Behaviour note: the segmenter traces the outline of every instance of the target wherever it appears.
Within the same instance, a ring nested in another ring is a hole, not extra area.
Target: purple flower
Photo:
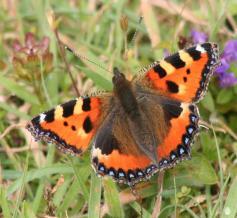
[[[225,45],[225,47],[220,59],[221,65],[216,69],[215,74],[218,78],[220,87],[225,88],[230,87],[237,84],[237,78],[236,78],[234,73],[230,72],[229,72],[231,64],[235,62],[237,63],[237,40],[229,40]],[[191,32],[191,36],[193,43],[197,44],[206,42],[208,40],[208,36],[206,33],[198,31],[194,29]]]
[[[194,44],[203,43],[207,41],[208,40],[208,36],[207,34],[203,32],[197,31],[193,29],[191,32],[191,37]]]
[[[222,57],[223,58],[228,62],[230,63],[231,62],[237,61],[237,40],[229,40],[226,44],[223,52]]]
[[[165,58],[171,55],[170,51],[168,50],[170,49],[164,48],[163,51],[164,58]]]
[[[222,73],[224,74],[220,74],[219,77],[219,83],[220,87],[225,88],[236,85],[237,83],[237,79],[234,74],[235,73]]]
[[[221,58],[220,63],[221,61],[221,65],[220,66],[216,68],[215,74],[220,75],[227,72],[227,71],[230,67],[230,64],[223,58]]]
[[[221,61],[221,66],[220,66],[216,69],[215,73],[219,80],[219,85],[223,88],[231,87],[232,86],[237,84],[237,79],[234,74],[235,73],[229,72],[230,66],[233,63],[237,61],[237,53],[236,55],[237,47],[237,40],[231,40],[226,43],[223,53],[222,52],[220,63]]]
[[[43,55],[47,53],[48,53],[49,47],[49,42],[50,42],[48,37],[43,37],[43,39],[41,41],[37,42],[33,33],[29,32],[25,34],[25,45],[23,45],[17,40],[15,40],[13,44],[13,48],[16,54],[17,53],[23,53],[26,55],[39,55],[37,54]]]
[[[35,35],[34,34],[29,32],[25,34],[25,41],[26,42],[22,43],[18,40],[13,41],[13,59],[12,61],[15,72],[15,77],[22,80],[27,81],[31,81],[33,77],[37,79],[41,78],[41,71],[42,69],[40,67],[42,63],[43,69],[43,73],[47,74],[51,72],[52,72],[53,62],[53,55],[49,50],[49,46],[50,42],[49,38],[45,36],[41,40],[37,40]]]
[[[225,88],[232,86],[236,84],[237,84],[237,79],[234,74],[235,73],[231,73],[227,72],[229,70],[230,66],[228,62],[223,58],[221,60],[221,66],[218,67],[215,72],[216,76],[218,76],[219,82],[220,87]]]

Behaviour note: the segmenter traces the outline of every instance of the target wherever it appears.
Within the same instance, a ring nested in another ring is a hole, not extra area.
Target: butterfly
[[[46,112],[40,114],[31,120],[26,127],[31,133],[35,139],[56,144],[58,148],[65,152],[75,155],[79,155],[86,151],[92,143],[91,160],[94,170],[101,176],[110,176],[118,182],[133,185],[143,180],[147,180],[155,173],[161,170],[172,167],[179,162],[190,158],[191,144],[199,131],[199,113],[196,103],[202,99],[206,91],[210,79],[215,69],[219,64],[218,44],[206,42],[181,50],[174,54],[154,63],[146,70],[128,81],[123,73],[116,67],[113,71],[113,91],[102,93],[98,95],[81,97],[60,105]]]

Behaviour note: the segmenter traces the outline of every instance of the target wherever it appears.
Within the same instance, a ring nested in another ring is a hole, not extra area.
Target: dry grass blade
[[[189,21],[195,24],[204,25],[206,26],[208,23],[204,20],[196,16],[195,15],[192,11],[186,8],[185,9],[181,6],[171,1],[167,0],[168,1],[158,0],[149,0],[149,3],[153,5],[157,6],[169,12],[169,13],[177,15],[181,15],[184,19]]]
[[[157,218],[159,216],[161,209],[162,199],[163,185],[164,171],[161,171],[158,176],[157,183],[158,181],[158,191],[155,204],[152,215],[152,218]]]
[[[223,128],[225,132],[226,132],[230,135],[236,140],[237,140],[237,134],[231,129],[229,129],[231,128],[227,126],[224,122],[219,119],[214,118],[214,120],[212,117],[211,122],[214,124],[222,126],[220,127]]]
[[[119,197],[122,205],[124,205],[134,201],[139,200],[139,197],[134,195],[130,190],[128,191],[126,191],[120,192]],[[109,208],[107,204],[104,204],[101,209],[101,217],[104,217],[106,213],[107,214],[109,212]]]
[[[0,140],[2,140],[8,133],[14,129],[24,128],[26,124],[26,122],[20,122],[22,123],[14,124],[13,124],[6,128],[2,134],[0,136]]]
[[[157,22],[156,16],[155,15],[151,4],[147,0],[143,0],[141,1],[141,5],[140,7],[141,13],[144,19],[144,22],[147,28],[148,33],[151,40],[151,44],[153,48],[157,46],[160,41],[160,37],[159,28]]]
[[[201,120],[199,120],[199,126],[204,128],[208,130],[212,128],[212,125],[205,121]],[[214,126],[216,127],[213,127],[215,131],[225,133],[227,132],[225,128],[218,127]]]
[[[76,82],[73,77],[70,67],[69,63],[67,61],[65,54],[65,50],[62,42],[59,36],[58,30],[55,23],[55,17],[53,11],[50,12],[52,13],[48,13],[48,21],[51,27],[53,32],[54,32],[58,45],[61,58],[62,58],[65,65],[66,70],[68,73],[72,82],[72,84],[76,93],[76,94],[79,98],[80,95],[79,90],[77,88]]]

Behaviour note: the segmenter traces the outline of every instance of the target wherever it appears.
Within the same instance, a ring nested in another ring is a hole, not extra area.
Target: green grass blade
[[[58,205],[62,204],[60,203],[64,201],[64,197],[66,194],[68,189],[71,184],[72,179],[71,175],[68,175],[64,177],[64,181],[62,185],[59,187],[54,195],[53,200],[54,205],[58,207],[60,206]]]
[[[151,218],[151,214],[144,208],[142,207],[141,209],[142,204],[141,206],[138,202],[133,202],[129,204],[137,213],[139,215],[143,218]]]
[[[232,183],[230,187],[229,192],[227,196],[226,200],[222,214],[221,218],[235,218],[237,215],[237,209],[236,205],[237,197],[237,178],[236,176]]]
[[[12,216],[10,210],[10,206],[6,196],[6,193],[4,187],[2,187],[4,186],[0,187],[0,206],[1,204],[0,209],[1,207],[3,217],[7,218],[11,218]]]
[[[96,73],[96,72],[91,70],[85,67],[77,66],[75,66],[79,69],[84,73],[88,76],[86,77],[88,77],[93,80],[93,81],[97,86],[102,88],[106,90],[112,90],[112,86],[111,79],[107,79],[106,77],[102,76],[102,73]],[[102,72],[101,68],[100,70],[99,68],[98,70]]]
[[[88,206],[88,218],[93,218],[100,217],[100,209],[101,191],[101,179],[97,177],[97,176],[94,172],[93,174],[92,172],[91,177],[90,194]]]
[[[36,96],[27,90],[26,91],[25,86],[22,86],[12,80],[9,79],[1,75],[0,76],[0,85],[1,85],[6,89],[12,93],[17,96],[21,99],[29,103],[34,104],[39,104],[39,102]]]
[[[35,196],[33,200],[32,207],[32,211],[33,209],[34,213],[37,213],[40,207],[43,197],[44,193],[44,188],[45,186],[44,181],[46,180],[42,179],[41,178],[40,184],[38,186]]]
[[[3,102],[0,102],[0,108],[1,108],[8,112],[9,113],[11,113],[17,115],[17,116],[27,120],[30,119],[30,118],[31,117],[26,114],[20,111],[15,107],[11,106],[7,103]]]
[[[24,182],[27,183],[34,180],[35,179],[39,179],[45,176],[48,176],[53,174],[57,174],[72,173],[74,172],[72,168],[65,164],[55,164],[53,165],[48,167],[44,167],[39,169],[33,170],[31,170],[27,172],[26,173]],[[22,176],[25,176],[23,175],[10,185],[7,191],[8,196],[9,195],[16,191],[21,187],[22,183]]]
[[[37,218],[32,208],[32,207],[31,203],[24,201],[22,205],[22,211],[21,215],[25,218]]]
[[[212,125],[212,129],[215,141],[215,144],[217,152],[218,159],[219,169],[220,185],[222,191],[223,191],[224,183],[224,176],[222,166],[222,162],[220,150],[220,146],[217,138],[216,133]],[[220,200],[220,211],[224,210],[223,209],[223,195],[220,195],[218,200]]]
[[[25,182],[26,180],[27,172],[29,165],[29,158],[30,154],[29,151],[26,155],[23,171],[22,177],[21,177],[19,182],[19,186],[16,202],[13,214],[13,218],[17,217],[18,211],[20,211],[21,205],[22,207],[22,203],[24,196],[24,190],[26,182]],[[24,217],[26,217],[25,215]]]
[[[215,217],[218,215],[216,214],[222,213],[223,209],[223,205],[222,207],[223,201],[223,197],[229,181],[230,177],[229,175],[225,180],[224,184],[221,186],[219,187],[221,188],[219,193],[219,197],[218,198],[216,202],[215,200],[215,204],[211,212],[212,212],[211,216],[209,217]]]
[[[80,166],[78,169],[73,163],[72,165],[73,169],[79,184],[79,186],[83,194],[84,198],[88,200],[89,198],[89,191],[86,185],[85,184],[86,181],[90,173],[90,169],[91,169],[89,165],[87,165],[83,168]]]
[[[62,205],[59,208],[59,212],[62,213],[66,211],[69,207],[70,205],[74,204],[75,200],[76,198],[77,200],[78,193],[79,193],[83,194],[80,197],[80,202],[81,206],[83,206],[82,202],[87,201],[88,201],[89,197],[89,195],[88,186],[86,186],[86,182],[91,171],[90,170],[90,166],[86,165],[84,166],[80,165],[80,166],[78,169],[74,163],[72,163],[72,167],[75,175],[76,176],[72,184],[64,197]]]
[[[111,178],[107,178],[103,180],[104,188],[104,193],[105,201],[109,208],[109,213],[112,217],[116,217],[121,218],[119,217],[124,217],[124,214],[122,206],[119,198],[119,194],[115,183],[114,182]]]
[[[58,209],[59,214],[60,213],[63,213],[68,210],[68,209],[70,206],[71,205],[75,202],[79,193],[80,188],[80,184],[76,178],[75,178],[73,182],[69,188],[65,196],[64,195],[64,199],[62,203]],[[83,201],[84,202],[83,198],[79,201]]]

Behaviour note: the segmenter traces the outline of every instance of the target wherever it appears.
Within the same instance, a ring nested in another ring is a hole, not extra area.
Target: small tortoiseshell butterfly
[[[199,130],[199,115],[196,103],[204,96],[211,76],[219,62],[218,46],[213,43],[203,43],[180,51],[164,59],[151,65],[150,69],[129,81],[125,77],[118,69],[114,67],[114,73],[112,81],[114,86],[112,93],[104,93],[98,96],[82,97],[57,106],[53,109],[36,116],[27,124],[27,128],[37,140],[41,139],[47,142],[53,142],[62,150],[74,154],[81,154],[92,144],[91,159],[93,167],[97,173],[103,176],[108,175],[113,177],[116,181],[133,185],[142,180],[147,180],[156,172],[173,166],[182,160],[190,158],[190,147],[194,137]]]

